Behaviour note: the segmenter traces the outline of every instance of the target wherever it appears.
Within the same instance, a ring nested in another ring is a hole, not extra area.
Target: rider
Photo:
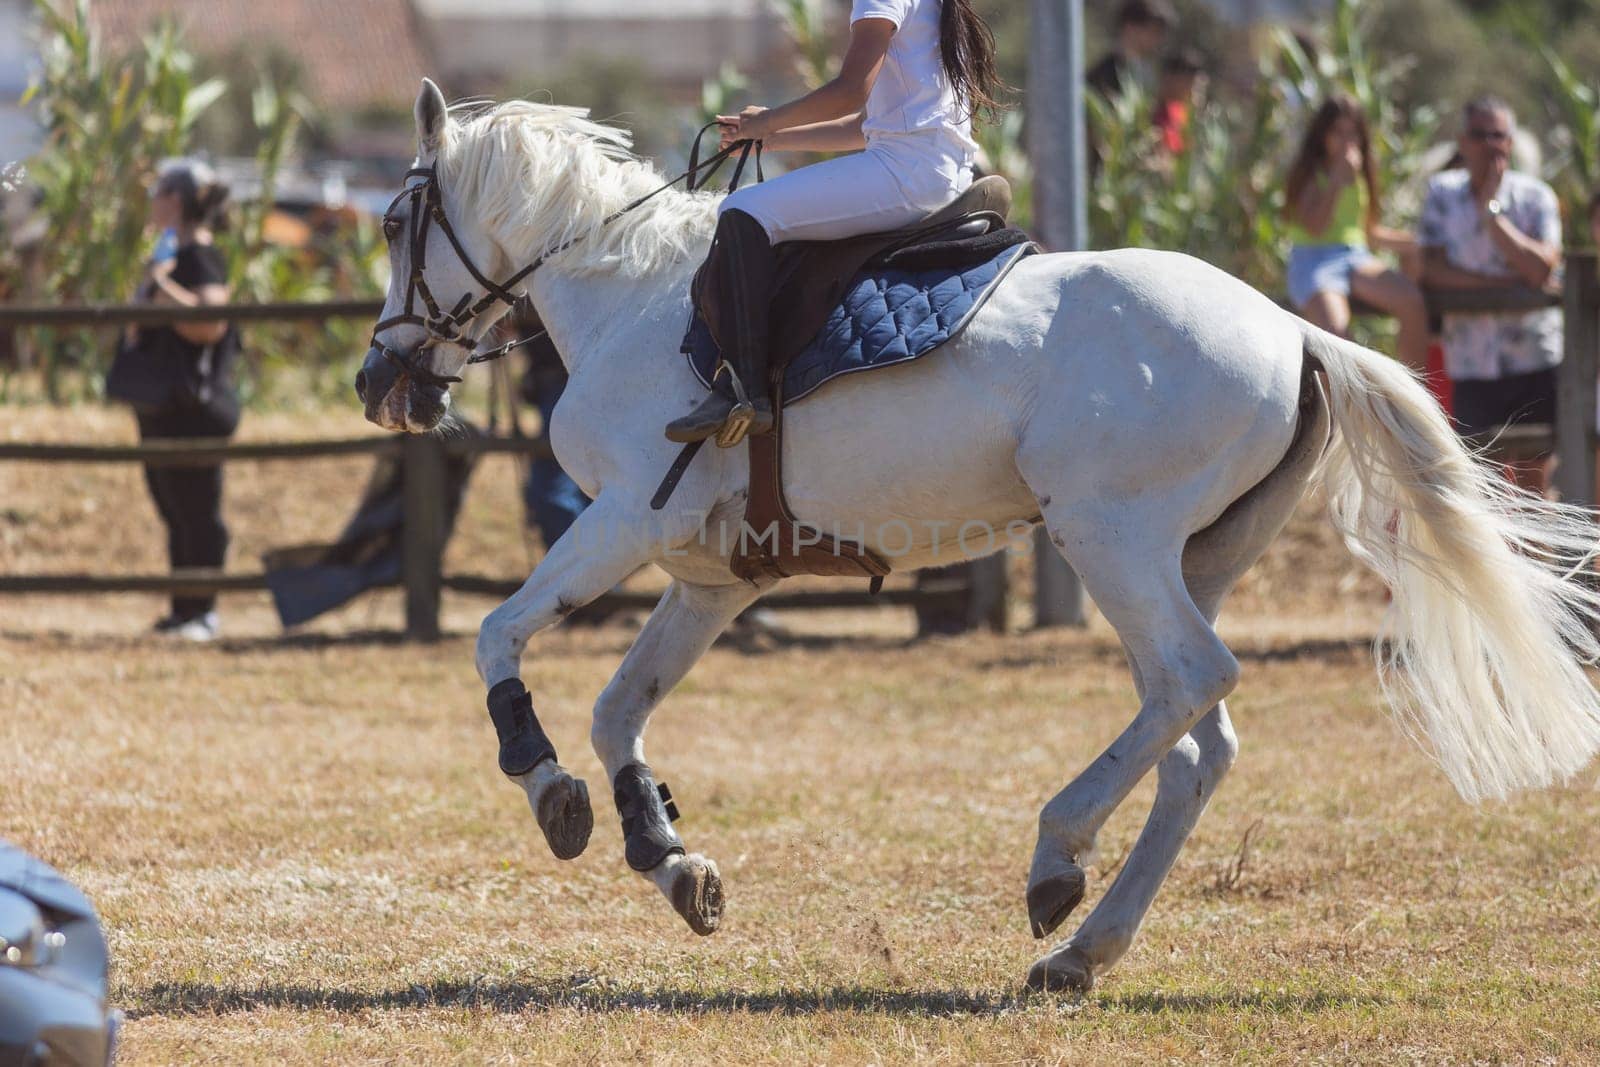
[[[769,433],[774,421],[767,389],[768,315],[774,269],[773,244],[789,240],[831,240],[906,227],[947,205],[970,186],[976,146],[970,133],[973,113],[996,107],[992,94],[999,89],[992,33],[967,0],[852,0],[850,39],[838,77],[805,96],[776,108],[746,107],[738,116],[718,116],[724,147],[745,139],[775,151],[852,152],[737,191],[723,200],[707,266],[715,264],[711,327],[725,360],[710,395],[693,412],[667,425],[667,438],[688,443],[718,434],[720,443],[734,444],[743,433],[722,434],[740,393],[747,393],[753,410],[748,433]]]

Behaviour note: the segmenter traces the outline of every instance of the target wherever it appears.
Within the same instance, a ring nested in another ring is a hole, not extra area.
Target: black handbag
[[[120,339],[105,381],[106,398],[127,404],[140,414],[150,415],[202,407],[211,397],[215,345],[205,345],[196,358],[177,350],[174,345],[149,344],[144,333],[139,333],[132,342]]]

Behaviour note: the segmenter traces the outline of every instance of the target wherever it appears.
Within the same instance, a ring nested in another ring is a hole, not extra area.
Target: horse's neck
[[[638,357],[639,353],[622,352],[615,340],[657,304],[680,302],[686,294],[694,269],[704,253],[697,250],[688,260],[656,274],[639,276],[615,272],[588,272],[578,275],[564,273],[557,261],[536,273],[531,289],[533,303],[571,377],[587,371],[612,358]]]

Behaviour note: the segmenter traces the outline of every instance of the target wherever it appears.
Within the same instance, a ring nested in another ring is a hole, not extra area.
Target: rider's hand
[[[721,136],[720,147],[725,148],[739,140],[763,140],[773,132],[766,128],[766,122],[761,116],[769,109],[758,106],[747,106],[736,116],[719,115],[715,117],[719,124]]]

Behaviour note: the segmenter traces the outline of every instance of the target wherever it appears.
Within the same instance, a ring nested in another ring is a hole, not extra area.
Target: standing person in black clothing
[[[1107,99],[1120,95],[1131,80],[1153,92],[1156,86],[1156,60],[1162,51],[1168,36],[1177,23],[1177,13],[1168,0],[1125,0],[1119,10],[1115,29],[1116,39],[1113,49],[1092,67],[1085,76],[1087,86]]]
[[[108,381],[108,394],[134,403],[141,439],[231,437],[241,416],[233,373],[240,346],[237,330],[226,321],[183,321],[129,330]],[[227,304],[230,296],[225,259],[212,240],[222,221],[228,190],[205,163],[195,160],[174,160],[162,165],[153,190],[151,225],[162,235],[136,296],[136,301],[189,307]],[[200,467],[145,466],[146,480],[168,535],[168,553],[172,568],[223,566],[229,536],[221,514],[222,466]],[[170,614],[156,623],[155,630],[195,641],[212,641],[219,631],[214,597],[176,597],[172,601]]]

